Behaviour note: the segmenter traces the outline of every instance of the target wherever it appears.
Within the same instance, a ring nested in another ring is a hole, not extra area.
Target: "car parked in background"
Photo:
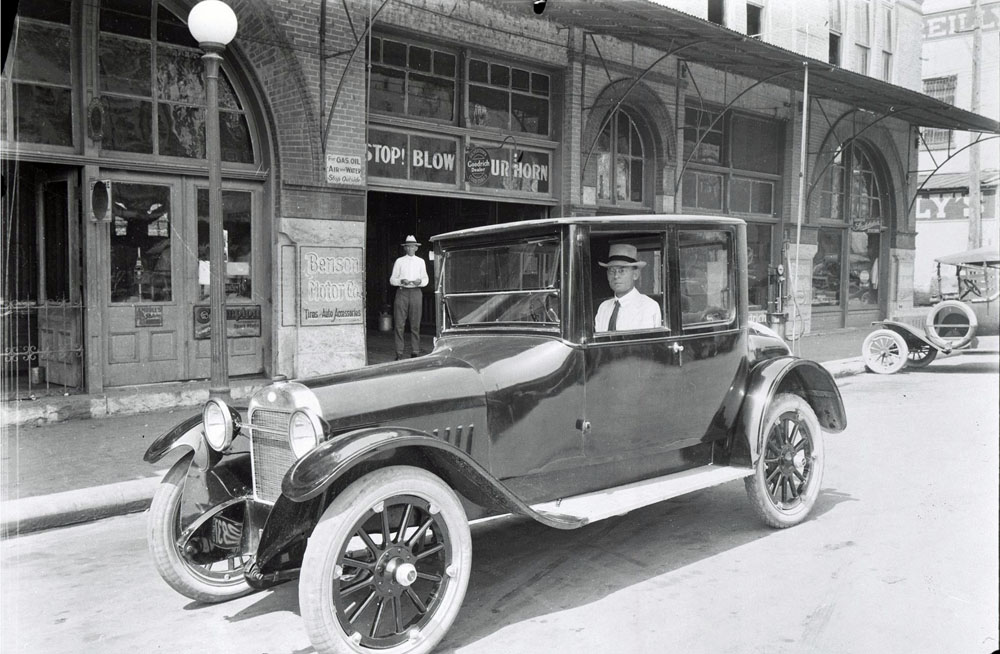
[[[427,356],[309,379],[277,382],[257,392],[243,411],[211,399],[200,421],[192,419],[156,440],[145,456],[150,463],[179,448],[186,453],[167,475],[150,508],[149,543],[158,572],[180,593],[199,601],[220,601],[298,577],[300,610],[312,643],[318,652],[427,652],[446,634],[463,600],[473,560],[469,521],[502,514],[521,514],[553,528],[570,529],[702,488],[742,478],[754,512],[770,527],[787,527],[805,520],[818,499],[824,466],[823,432],[842,432],[847,419],[836,383],[818,363],[794,357],[777,334],[748,320],[745,222],[735,219],[695,215],[548,219],[475,228],[434,237],[438,339]],[[613,246],[631,245],[643,264],[636,287],[660,306],[660,324],[633,331],[595,332],[596,307],[611,293],[604,262]]]

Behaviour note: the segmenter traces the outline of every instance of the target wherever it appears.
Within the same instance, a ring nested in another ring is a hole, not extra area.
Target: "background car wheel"
[[[245,581],[244,570],[251,556],[245,553],[220,552],[210,546],[203,546],[198,563],[178,549],[177,541],[180,535],[179,512],[184,480],[192,458],[189,453],[174,464],[159,486],[152,500],[147,527],[147,540],[157,572],[176,591],[193,600],[209,603],[221,602],[245,595],[254,590]],[[192,535],[188,542],[209,543],[213,542],[213,530],[223,531],[238,529],[241,535],[244,505],[237,505],[224,510],[215,518],[210,519]]]
[[[320,654],[378,652],[385,654],[420,654],[428,652],[444,637],[458,613],[466,592],[471,566],[471,538],[467,517],[458,497],[439,477],[419,468],[394,465],[363,476],[338,495],[324,513],[308,541],[299,583],[300,611],[313,646]]]
[[[755,513],[767,525],[777,528],[785,528],[802,522],[810,512],[819,494],[824,465],[822,431],[814,412],[807,402],[799,396],[790,394],[777,395],[768,411],[763,428],[763,440],[754,475],[745,478],[745,486]]]
[[[924,368],[934,361],[939,351],[932,346],[925,344],[920,345],[909,349],[906,366],[914,368]]]
[[[862,355],[865,363],[870,371],[880,374],[892,374],[903,368],[908,360],[908,347],[902,336],[892,330],[880,329],[869,334],[865,339],[862,346]]]
[[[927,315],[925,322],[925,331],[929,339],[939,347],[955,349],[962,348],[974,338],[978,322],[975,314],[969,306],[962,302],[955,300],[946,300],[935,305]]]

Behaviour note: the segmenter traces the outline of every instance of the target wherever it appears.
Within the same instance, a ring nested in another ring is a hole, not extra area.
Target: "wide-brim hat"
[[[408,235],[405,240],[401,244],[402,246],[411,245],[415,245],[419,246],[422,244],[416,240],[414,235]]]
[[[610,248],[607,262],[599,262],[599,265],[606,268],[613,265],[618,266],[624,266],[638,268],[642,268],[646,266],[646,262],[637,258],[637,247],[627,244],[613,244]]]

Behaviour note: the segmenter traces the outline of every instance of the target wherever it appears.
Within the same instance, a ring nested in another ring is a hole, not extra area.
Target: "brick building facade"
[[[745,37],[748,20],[743,3],[722,3],[734,11],[719,25],[644,1],[567,3],[551,2],[542,18],[532,14],[529,1],[467,2],[416,0],[269,3],[231,0],[240,25],[223,65],[223,212],[227,238],[227,324],[231,375],[302,377],[365,365],[367,341],[391,295],[388,272],[406,234],[420,238],[463,227],[547,216],[667,212],[731,214],[749,223],[751,300],[756,318],[780,324],[790,314],[792,333],[862,324],[912,305],[913,213],[908,209],[916,160],[913,118],[859,108],[847,97],[882,92],[891,100],[903,90],[827,66],[817,74],[820,96],[803,101],[800,51],[813,67],[826,61],[832,37],[817,27],[832,4],[810,2],[801,22],[786,25],[792,2],[761,3],[762,13],[750,17],[775,48]],[[106,386],[203,378],[208,376],[205,162],[201,140],[204,103],[197,49],[183,27],[191,2],[39,0],[20,10],[4,69],[4,134],[5,306],[30,308],[24,327],[49,374],[66,387],[97,391]],[[871,8],[868,47],[890,55],[892,77],[916,87],[907,31],[920,27],[910,2]],[[614,6],[637,36],[625,38],[585,12]],[[688,51],[657,41],[653,32],[675,25],[691,39]],[[744,67],[756,57],[772,57],[785,68],[772,79]],[[806,184],[799,186],[803,106],[808,108]],[[715,64],[704,43],[717,35],[721,59],[736,52],[733,65]],[[24,345],[14,329],[3,347],[14,354]],[[775,288],[779,264],[795,291]],[[856,95],[834,93],[839,74]],[[851,3],[840,24],[858,25]],[[696,13],[696,3],[665,3]],[[868,73],[884,62],[873,54]],[[858,39],[846,26],[840,39]]]

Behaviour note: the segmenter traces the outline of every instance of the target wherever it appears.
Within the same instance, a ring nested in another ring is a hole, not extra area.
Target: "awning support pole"
[[[795,259],[791,273],[792,285],[792,304],[796,314],[791,321],[791,330],[794,335],[796,328],[795,320],[803,320],[798,298],[799,292],[798,281],[802,224],[805,210],[805,190],[807,146],[808,138],[809,92],[809,69],[808,62],[804,62],[802,113],[800,145],[800,157],[797,212],[796,222]],[[804,320],[798,329],[805,330]],[[801,336],[802,332],[798,332],[797,337]]]

